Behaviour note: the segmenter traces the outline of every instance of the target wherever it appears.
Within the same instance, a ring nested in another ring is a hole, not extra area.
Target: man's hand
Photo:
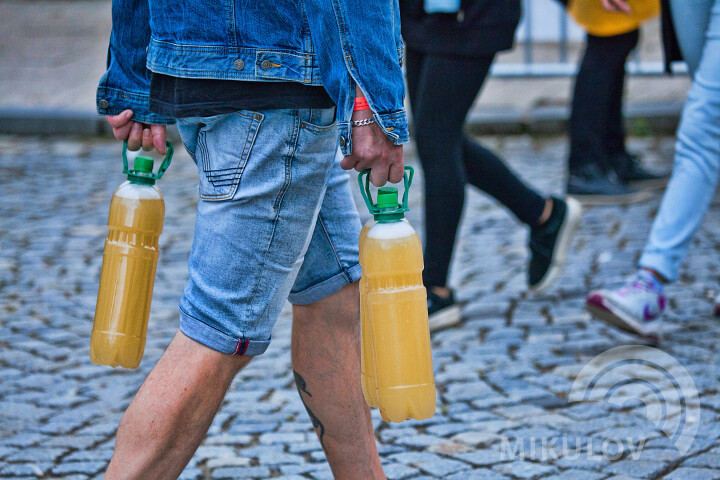
[[[602,5],[605,10],[612,12],[616,12],[630,14],[633,12],[627,0],[601,0]]]
[[[354,169],[360,171],[367,169],[372,169],[369,175],[371,183],[377,187],[383,186],[388,180],[392,183],[400,182],[403,178],[404,170],[403,151],[402,146],[394,145],[377,124],[373,123],[369,125],[352,127],[352,154],[343,158],[340,166],[346,170]],[[353,111],[352,120],[356,121],[372,117],[372,110]]]
[[[140,147],[147,151],[155,148],[159,153],[164,155],[166,152],[166,129],[165,125],[150,125],[132,121],[133,111],[128,109],[117,115],[105,117],[112,128],[115,138],[119,140],[127,140],[127,146],[128,150],[135,151],[140,149]]]

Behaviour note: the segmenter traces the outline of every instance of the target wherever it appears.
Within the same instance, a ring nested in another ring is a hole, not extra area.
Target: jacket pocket
[[[221,201],[233,198],[241,181],[242,175],[255,142],[258,131],[264,117],[260,112],[241,111],[204,120],[198,132],[195,158],[200,175],[200,198],[207,201]]]

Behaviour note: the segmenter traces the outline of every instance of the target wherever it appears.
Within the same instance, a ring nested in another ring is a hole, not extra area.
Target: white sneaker
[[[604,289],[592,292],[586,299],[586,309],[595,317],[608,324],[658,343],[662,338],[661,317],[666,305],[666,299],[656,286],[639,275],[635,280],[616,290],[608,290]]]

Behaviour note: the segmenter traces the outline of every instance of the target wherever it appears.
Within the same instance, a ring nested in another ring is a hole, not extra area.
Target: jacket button
[[[263,60],[260,65],[262,69],[267,71],[268,70],[271,68],[271,62],[268,60]]]
[[[106,109],[109,107],[109,103],[107,100],[103,99],[98,102],[98,107],[101,109]]]
[[[345,147],[347,143],[347,140],[345,136],[340,136],[339,141],[341,147]]]
[[[245,65],[243,60],[242,59],[238,59],[234,61],[234,67],[238,70],[243,70]]]

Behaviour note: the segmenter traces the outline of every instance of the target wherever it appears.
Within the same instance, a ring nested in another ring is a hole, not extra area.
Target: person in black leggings
[[[447,280],[456,235],[465,197],[465,185],[469,183],[491,195],[504,205],[522,222],[531,227],[530,244],[531,256],[528,282],[532,290],[539,292],[546,290],[559,275],[570,245],[570,240],[580,218],[580,208],[576,201],[544,197],[522,182],[498,156],[467,136],[463,130],[465,118],[484,82],[497,51],[510,47],[519,16],[519,0],[486,0],[462,3],[466,8],[456,14],[425,14],[422,5],[413,0],[401,1],[403,35],[406,42],[406,71],[415,140],[425,179],[425,224],[426,230],[424,283],[428,290],[428,305],[431,329],[452,325],[460,320],[460,313]]]
[[[626,33],[609,36],[587,35],[586,49],[576,77],[568,129],[570,148],[568,163],[568,194],[583,198],[610,201],[630,201],[641,198],[629,186],[652,186],[668,176],[650,171],[641,166],[637,158],[626,150],[622,110],[626,60],[638,42],[640,31],[636,29]]]

